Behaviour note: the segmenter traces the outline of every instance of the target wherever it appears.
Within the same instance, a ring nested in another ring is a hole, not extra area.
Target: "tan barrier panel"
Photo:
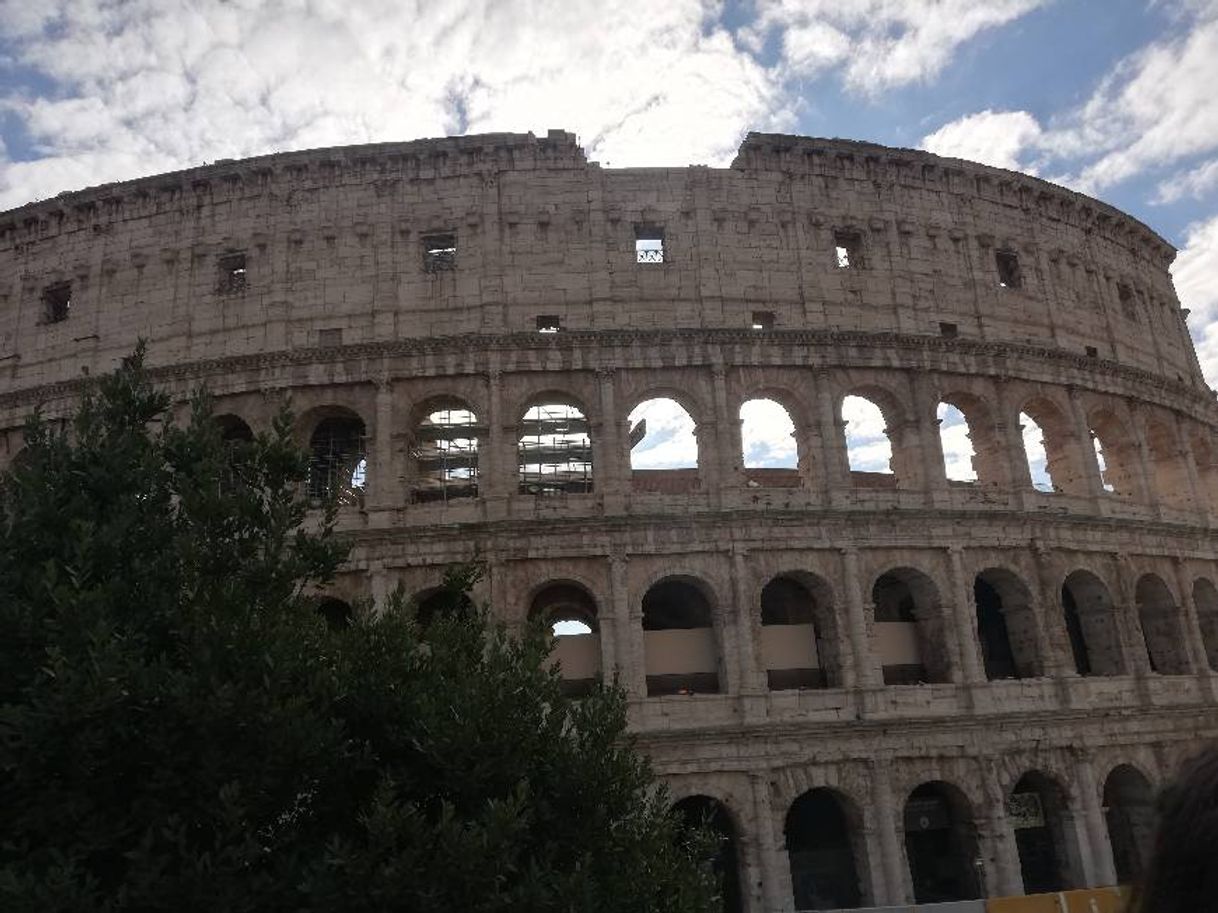
[[[1058,894],[1044,894],[990,899],[986,903],[986,913],[1124,913],[1128,890],[1120,887],[1103,888],[1069,891]]]

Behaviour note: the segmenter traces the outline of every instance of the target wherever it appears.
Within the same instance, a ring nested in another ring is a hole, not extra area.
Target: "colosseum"
[[[180,395],[203,383],[215,393],[226,435],[263,430],[288,395],[312,459],[310,494],[338,496],[353,558],[326,598],[330,611],[404,587],[424,608],[450,562],[478,557],[488,567],[481,595],[509,625],[536,615],[555,625],[560,672],[572,693],[615,675],[629,694],[632,729],[684,812],[707,815],[724,836],[725,909],[747,913],[945,904],[948,911],[995,909],[992,899],[1057,893],[1051,906],[1001,906],[1002,910],[1107,910],[1143,866],[1154,791],[1199,741],[1218,735],[1218,409],[1199,367],[1168,271],[1175,249],[1145,226],[1110,206],[1030,176],[914,151],[846,141],[750,133],[730,167],[608,169],[588,161],[571,133],[498,134],[270,155],[68,193],[0,215],[0,462],[20,452],[22,418],[38,403],[51,417],[69,412],[86,376],[109,370],[145,336],[157,381]],[[646,441],[686,423],[687,448],[657,466]],[[884,430],[861,457],[847,402]]]

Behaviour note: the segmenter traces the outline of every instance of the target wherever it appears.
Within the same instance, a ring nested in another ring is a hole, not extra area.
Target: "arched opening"
[[[743,467],[749,484],[760,487],[798,487],[800,459],[795,426],[787,409],[773,399],[750,399],[742,404],[740,411]]]
[[[1000,568],[991,568],[979,573],[973,582],[978,634],[986,676],[989,680],[1036,677],[1043,674],[1037,648],[1036,623],[1030,591],[1012,572]]]
[[[950,666],[944,647],[944,621],[938,592],[930,578],[918,571],[908,568],[900,568],[886,572],[876,579],[872,589],[875,649],[881,661],[884,683],[888,685],[900,685],[950,682]]]
[[[634,490],[667,493],[680,493],[695,490],[698,486],[698,446],[695,421],[681,404],[670,398],[652,398],[635,405],[628,417],[632,486]]]
[[[893,461],[893,446],[887,430],[887,421],[879,406],[870,399],[856,395],[848,395],[843,398],[841,406],[841,417],[844,424],[848,463],[853,485],[863,488],[895,488],[897,483]]]
[[[1079,570],[1070,574],[1063,583],[1061,595],[1063,615],[1075,667],[1079,675],[1125,675],[1125,664],[1117,627],[1116,609],[1108,589],[1098,577],[1087,571]]]
[[[1173,429],[1165,422],[1152,419],[1146,423],[1147,447],[1151,478],[1156,497],[1160,502],[1178,509],[1188,508],[1192,503],[1192,489],[1185,459]]]
[[[691,796],[674,803],[673,809],[685,827],[690,828],[706,827],[718,838],[712,855],[704,861],[719,882],[722,913],[741,913],[743,908],[741,891],[736,829],[725,807],[715,799],[705,796]]]
[[[847,805],[834,790],[822,787],[809,790],[798,797],[787,812],[784,831],[793,887],[795,910],[832,910],[858,908],[865,902],[855,861],[863,843],[857,838],[857,815],[848,814]]]
[[[1027,402],[1019,415],[1031,483],[1037,490],[1059,492],[1071,495],[1088,495],[1089,491],[1083,456],[1074,445],[1075,436],[1071,431],[1071,424],[1062,410],[1048,398],[1036,397]]]
[[[467,616],[474,610],[474,604],[469,594],[445,587],[438,587],[416,595],[413,600],[415,617],[421,628],[428,628],[434,621],[444,618],[458,618]]]
[[[1212,510],[1218,505],[1218,454],[1211,442],[1208,434],[1198,428],[1190,436],[1190,443],[1203,503],[1201,507]]]
[[[699,584],[688,578],[668,578],[653,585],[643,597],[642,606],[646,679],[648,696],[719,692],[718,652],[710,604]]]
[[[1135,591],[1138,617],[1149,660],[1151,670],[1163,674],[1187,674],[1190,670],[1186,637],[1181,620],[1179,606],[1164,581],[1155,574],[1145,574],[1138,580]]]
[[[906,800],[903,817],[906,851],[916,904],[976,900],[980,895],[979,868],[981,864],[971,807],[966,797],[956,788],[942,781],[933,781],[918,786]]]
[[[234,414],[224,414],[215,416],[214,420],[219,431],[222,440],[226,442],[241,443],[246,443],[254,441],[254,435],[249,425],[240,417]]]
[[[1118,884],[1140,883],[1148,858],[1155,825],[1155,810],[1152,790],[1149,782],[1139,771],[1128,765],[1120,765],[1112,770],[1105,781],[1103,792],[1103,806]]]
[[[1092,415],[1090,422],[1093,446],[1104,490],[1122,497],[1136,497],[1140,492],[1137,476],[1138,455],[1136,445],[1122,422],[1108,410],[1099,410]]]
[[[555,638],[550,662],[557,663],[564,691],[573,697],[589,693],[600,679],[601,671],[600,641],[595,600],[583,586],[568,582],[555,582],[545,586],[536,593],[530,605],[529,617],[541,619]]]
[[[541,496],[587,493],[593,491],[593,462],[589,423],[583,411],[571,402],[556,398],[547,398],[528,407],[520,420],[518,444],[518,480],[520,493]]]
[[[1193,595],[1209,669],[1218,672],[1218,589],[1208,578],[1199,578],[1194,582]]]
[[[1015,835],[1025,894],[1057,892],[1074,887],[1073,862],[1077,855],[1068,841],[1069,814],[1064,793],[1057,782],[1039,771],[1031,771],[1022,776],[1007,799],[1007,814]]]
[[[953,404],[946,402],[939,402],[936,413],[939,429],[941,448],[943,456],[945,476],[949,482],[968,483],[977,482],[978,476],[974,464],[974,448],[972,443],[969,424],[963,412]]]
[[[783,690],[840,686],[840,658],[837,651],[831,598],[827,584],[810,575],[781,575],[770,580],[761,591],[761,650],[770,690]]]
[[[339,414],[333,414],[320,420],[314,428],[310,438],[310,462],[308,474],[308,490],[311,501],[319,502],[333,498],[341,505],[362,504],[367,478],[367,460],[365,423],[355,414],[344,410]]]
[[[353,609],[349,603],[334,597],[323,597],[318,600],[317,607],[318,614],[324,619],[331,630],[342,630],[351,626],[354,616]]]
[[[410,498],[413,503],[446,503],[450,501],[477,497],[479,480],[479,440],[487,432],[474,412],[461,400],[445,398],[426,405],[421,418],[413,428],[410,455],[414,465],[410,486]]]

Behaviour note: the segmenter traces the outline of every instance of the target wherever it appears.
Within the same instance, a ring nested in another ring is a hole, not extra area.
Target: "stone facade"
[[[1167,270],[1175,250],[1138,222],[1104,204],[1027,176],[917,152],[842,141],[750,134],[731,169],[604,169],[587,161],[569,133],[505,134],[294,153],[234,162],[68,194],[0,215],[0,462],[18,457],[22,416],[38,403],[51,417],[68,413],[86,375],[110,370],[142,335],[159,382],[180,394],[207,383],[232,434],[265,428],[287,395],[315,459],[311,489],[342,488],[341,524],[356,546],[333,599],[381,598],[398,584],[424,601],[450,562],[479,556],[489,567],[483,595],[510,624],[535,614],[581,621],[592,633],[558,640],[571,686],[612,669],[630,694],[633,730],[678,799],[718,810],[734,841],[721,863],[736,873],[732,905],[749,913],[999,895],[1111,884],[1136,874],[1149,792],[1202,740],[1218,736],[1218,466],[1215,399],[1204,383]],[[631,408],[656,395],[676,399],[696,422],[697,470],[631,470]],[[761,396],[782,404],[794,422],[798,467],[760,472],[742,461],[741,405]],[[894,454],[889,476],[850,471],[840,403],[852,393],[881,408]],[[947,481],[935,409],[953,404],[969,422],[976,482]],[[1019,415],[1041,426],[1054,492],[1032,486]]]

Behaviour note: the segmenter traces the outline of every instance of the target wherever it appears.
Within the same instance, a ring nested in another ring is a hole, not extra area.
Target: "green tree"
[[[474,580],[469,567],[450,574],[453,612],[442,612],[423,629],[399,594],[378,612],[364,606],[349,627],[335,631],[308,594],[332,578],[347,554],[330,511],[311,522],[302,493],[308,458],[293,444],[287,412],[251,443],[222,441],[206,394],[194,397],[188,421],[172,422],[169,398],[148,383],[141,350],[84,396],[72,423],[62,428],[35,415],[28,423],[26,450],[0,481],[0,910],[14,911],[462,911],[704,911],[715,907],[701,835],[683,832],[626,735],[623,695],[608,688],[578,702],[565,698],[547,661],[548,637],[538,628],[511,635],[461,597]]]

